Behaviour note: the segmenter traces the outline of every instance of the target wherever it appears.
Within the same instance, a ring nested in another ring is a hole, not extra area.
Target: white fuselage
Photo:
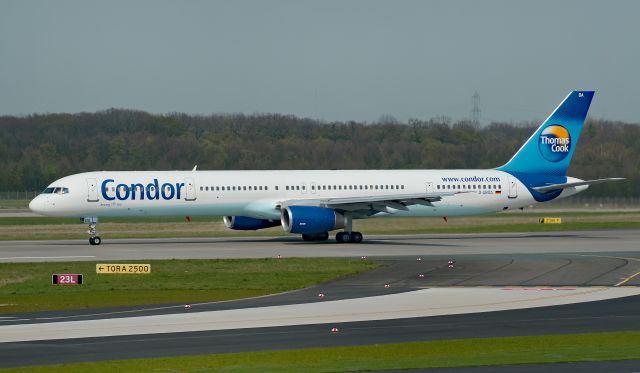
[[[59,179],[49,186],[55,191],[39,195],[29,204],[32,210],[44,215],[74,217],[157,216],[177,215],[244,216],[262,219],[280,219],[280,207],[283,201],[297,200],[424,193],[457,192],[429,205],[410,205],[408,209],[378,213],[374,216],[458,216],[488,213],[523,207],[537,203],[527,188],[518,179],[507,173],[495,170],[293,170],[289,171],[105,171],[76,174]],[[564,189],[559,198],[567,197],[585,189],[587,186]]]

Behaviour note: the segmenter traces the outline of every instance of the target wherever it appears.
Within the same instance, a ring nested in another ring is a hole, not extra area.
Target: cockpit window
[[[41,193],[44,194],[65,194],[69,193],[69,188],[65,187],[48,187]]]

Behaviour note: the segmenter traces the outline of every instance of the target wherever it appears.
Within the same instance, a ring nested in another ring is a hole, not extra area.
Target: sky
[[[597,90],[590,114],[594,117],[640,123],[640,21],[640,1],[464,1],[460,0],[414,1],[342,0],[338,1],[252,1],[76,0],[4,0],[0,2],[0,115],[27,115],[33,113],[97,111],[115,107],[142,110],[157,113],[182,112],[193,114],[226,113],[281,113],[332,121],[375,121],[388,114],[401,121],[447,116],[457,120],[470,117],[473,92],[479,92],[482,122],[542,120],[572,89]]]

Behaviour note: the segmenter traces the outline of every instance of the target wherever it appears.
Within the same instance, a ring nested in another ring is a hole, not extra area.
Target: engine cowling
[[[279,225],[280,225],[280,221],[276,220],[257,219],[255,218],[243,216],[224,216],[223,220],[227,228],[235,230],[256,230],[273,227]]]
[[[289,206],[281,210],[281,220],[282,226],[285,232],[292,233],[310,234],[326,232],[337,229],[343,228],[345,224],[345,216],[329,208],[310,206]]]

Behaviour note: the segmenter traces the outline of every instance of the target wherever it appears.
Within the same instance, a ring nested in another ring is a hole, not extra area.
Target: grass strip
[[[370,234],[419,234],[541,232],[572,231],[606,229],[640,229],[640,212],[570,213],[546,214],[511,213],[468,217],[452,217],[446,222],[440,218],[401,217],[358,220],[354,222],[354,229]],[[277,236],[285,236],[281,226],[253,232],[227,230],[219,217],[194,217],[190,223],[179,217],[102,218],[98,228],[103,240],[113,238],[155,238]],[[76,219],[41,217],[0,217],[0,240],[87,239],[86,228]],[[538,224],[538,218],[547,216],[562,217],[562,224]]]
[[[370,261],[323,258],[292,258],[274,259],[193,260],[155,260],[107,261],[111,263],[151,263],[151,273],[143,275],[121,274],[96,274],[95,262],[0,263],[0,313],[6,313],[124,306],[230,300],[271,294],[303,288],[349,275],[379,267],[381,265]],[[84,285],[51,285],[51,276],[55,273],[81,273],[84,277]]]
[[[509,337],[452,340],[341,347],[319,348],[208,355],[111,361],[18,368],[5,370],[9,372],[103,372],[126,371],[145,372],[158,371],[181,372],[332,372],[482,366],[570,362],[583,362],[640,359],[640,331],[627,331],[621,332]],[[336,334],[336,340],[340,340],[340,334]]]

